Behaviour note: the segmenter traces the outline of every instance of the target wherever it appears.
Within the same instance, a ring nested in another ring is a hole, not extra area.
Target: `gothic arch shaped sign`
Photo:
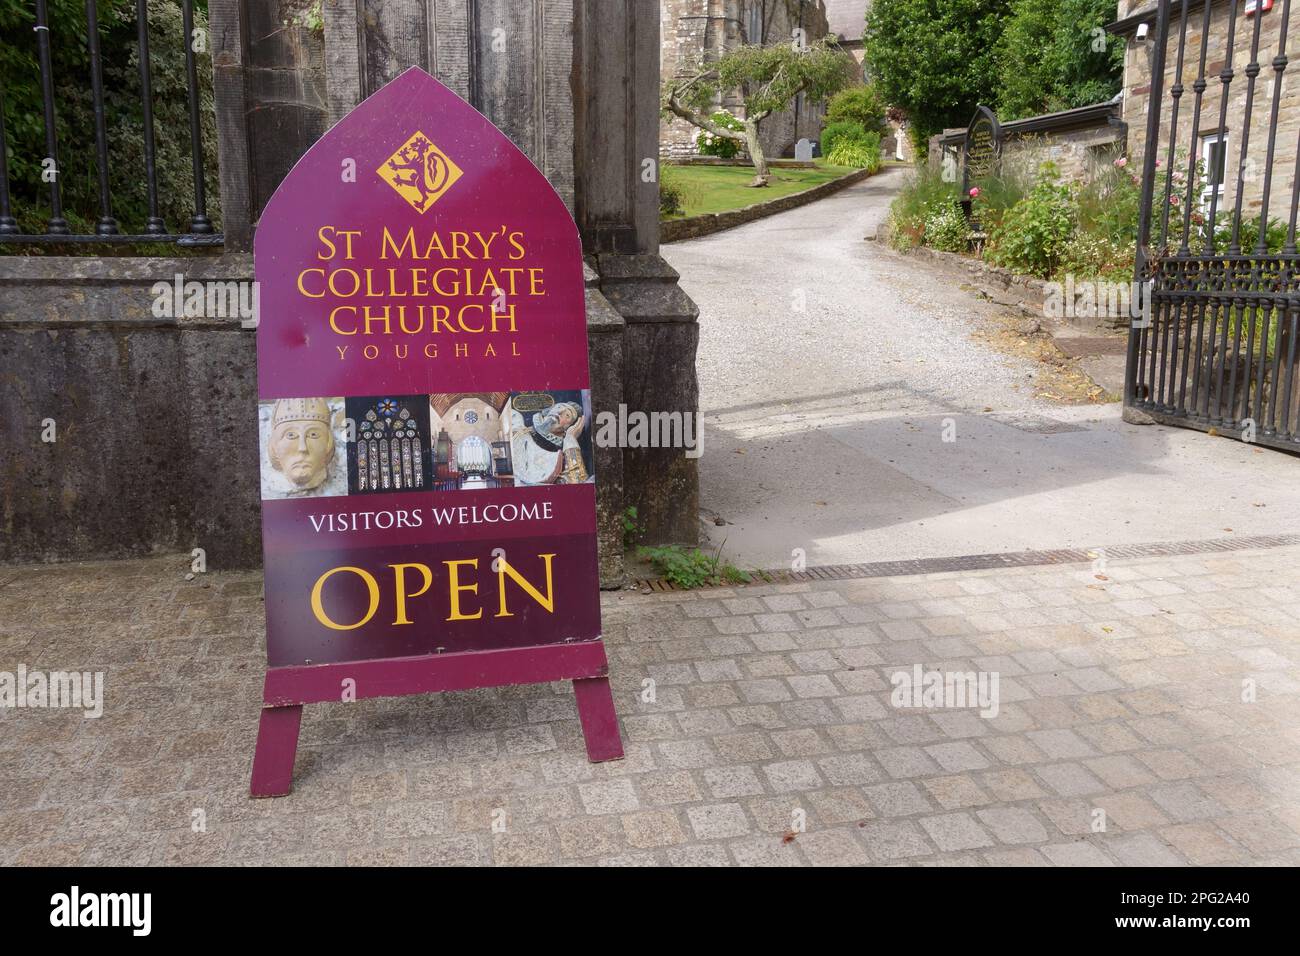
[[[593,449],[581,246],[575,224],[562,199],[534,164],[488,120],[423,70],[413,67],[363,102],[315,143],[280,184],[259,221],[253,252],[259,289],[258,376],[268,668],[252,788],[256,797],[288,793],[302,704],[572,678],[592,760],[622,756],[600,629]]]

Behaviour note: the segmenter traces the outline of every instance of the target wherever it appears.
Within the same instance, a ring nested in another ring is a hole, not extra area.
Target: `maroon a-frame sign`
[[[596,546],[595,480],[581,250],[576,227],[564,203],[529,159],[484,117],[423,71],[413,67],[357,107],[307,152],[269,201],[255,235],[255,262],[260,291],[258,342],[259,412],[268,666],[251,789],[254,797],[288,794],[303,704],[571,679],[591,760],[623,756],[601,635]]]

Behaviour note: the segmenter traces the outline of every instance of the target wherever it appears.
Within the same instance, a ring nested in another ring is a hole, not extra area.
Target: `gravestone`
[[[412,67],[356,107],[309,149],[269,200],[255,236],[254,259],[260,294],[258,377],[268,669],[251,788],[254,797],[288,794],[303,704],[572,679],[590,760],[622,757],[601,632],[596,545],[596,492],[582,256],[578,231],[564,201],[533,163],[488,120],[422,69]]]
[[[796,144],[794,157],[796,161],[805,162],[811,162],[813,158],[813,144],[808,138],[801,138]]]
[[[1002,130],[995,113],[987,107],[979,105],[968,127],[963,147],[962,167],[962,191],[964,197],[969,197],[971,187],[978,187],[982,181],[995,174],[1001,157],[1003,142]]]

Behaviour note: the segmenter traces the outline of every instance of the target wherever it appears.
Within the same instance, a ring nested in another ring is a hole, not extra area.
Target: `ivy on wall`
[[[58,178],[66,218],[73,233],[92,233],[100,214],[95,130],[84,0],[49,0],[49,28],[58,142]],[[49,215],[49,185],[41,179],[46,148],[34,5],[23,0],[0,0],[0,92],[3,96],[9,179],[14,214],[23,232],[42,233]],[[148,215],[135,3],[131,0],[99,0],[98,11],[112,210],[122,233],[142,233]],[[149,44],[160,215],[170,232],[186,232],[193,209],[193,183],[184,38],[180,3],[169,0],[148,0]],[[203,134],[204,177],[209,218],[220,228],[216,131],[206,0],[194,3],[195,47]]]

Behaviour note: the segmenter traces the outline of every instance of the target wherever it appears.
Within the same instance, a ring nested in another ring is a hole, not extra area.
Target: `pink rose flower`
[[[1118,168],[1122,168],[1126,167],[1127,163],[1127,157],[1118,157],[1114,162],[1114,166]]]
[[[969,190],[969,194],[972,199],[977,198],[980,194],[980,189],[977,187],[973,187]]]

